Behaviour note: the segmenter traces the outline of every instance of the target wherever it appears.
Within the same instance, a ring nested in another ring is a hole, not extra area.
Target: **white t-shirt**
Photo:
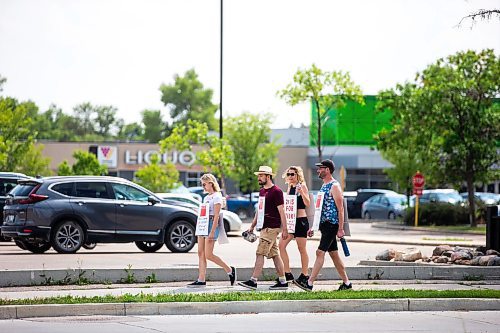
[[[222,209],[223,199],[221,192],[214,192],[213,194],[209,194],[205,196],[203,202],[205,203],[209,203],[209,215],[214,215],[214,205],[217,204],[221,204],[221,207]]]

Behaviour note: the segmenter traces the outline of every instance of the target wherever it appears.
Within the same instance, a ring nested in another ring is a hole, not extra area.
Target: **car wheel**
[[[97,243],[86,243],[82,245],[82,247],[88,250],[92,250],[96,247]]]
[[[63,221],[57,225],[52,235],[52,239],[51,240],[53,248],[59,253],[69,254],[78,251],[83,244],[86,237],[82,228],[77,222],[71,221]]]
[[[371,216],[369,212],[367,210],[364,214],[364,219],[367,220],[371,219]]]
[[[242,208],[241,208],[237,210],[236,213],[241,220],[247,219],[249,216],[249,214],[247,210]]]
[[[388,217],[389,220],[396,220],[396,216],[394,212],[389,212]]]
[[[230,225],[228,221],[226,220],[224,220],[224,227],[226,234],[227,235],[230,230]]]
[[[143,251],[147,253],[152,253],[158,251],[163,245],[163,243],[157,242],[137,241],[135,243],[138,248]]]
[[[183,252],[189,252],[194,246],[196,242],[195,231],[195,227],[190,221],[182,220],[173,222],[168,228],[165,237],[165,244],[168,249],[172,252],[182,253]]]
[[[33,242],[35,243],[29,242],[24,242],[25,249],[33,253],[39,254],[44,253],[51,248],[51,244],[48,242],[40,241],[42,242]]]

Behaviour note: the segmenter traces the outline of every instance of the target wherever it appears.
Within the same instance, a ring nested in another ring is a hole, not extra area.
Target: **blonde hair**
[[[220,192],[221,190],[221,189],[217,181],[217,180],[213,174],[208,173],[201,176],[200,179],[202,182],[211,183],[215,192]]]
[[[295,171],[297,174],[297,179],[298,183],[302,184],[307,186],[306,183],[304,175],[303,170],[300,166],[289,166],[282,175],[282,178],[285,179],[285,183],[288,184],[287,177],[287,175],[286,174],[291,170]]]

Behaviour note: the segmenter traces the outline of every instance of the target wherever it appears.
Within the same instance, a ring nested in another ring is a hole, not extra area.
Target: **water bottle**
[[[350,255],[350,254],[347,243],[344,237],[343,237],[341,238],[340,239],[340,240],[345,257],[351,256]]]

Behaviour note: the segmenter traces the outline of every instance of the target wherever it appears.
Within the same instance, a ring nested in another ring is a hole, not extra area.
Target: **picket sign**
[[[324,196],[325,192],[318,192],[315,203],[315,209],[314,220],[312,229],[315,231],[318,231],[321,217],[323,204]]]
[[[292,195],[284,194],[284,209],[286,220],[287,225],[287,229],[289,233],[295,233],[296,220],[297,216],[297,197],[296,195]]]
[[[257,220],[256,229],[259,231],[263,228],[265,212],[265,197],[263,196],[259,196],[257,214]]]
[[[204,203],[199,206],[198,215],[195,234],[197,236],[208,236],[209,232],[209,203]]]

